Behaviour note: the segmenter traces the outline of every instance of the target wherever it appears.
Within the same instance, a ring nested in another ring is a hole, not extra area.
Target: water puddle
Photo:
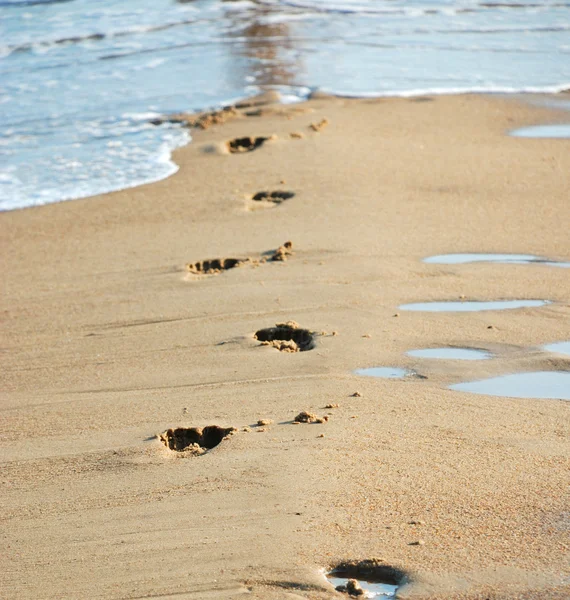
[[[553,124],[549,125],[543,125],[526,127],[517,129],[510,132],[510,135],[515,137],[536,138],[555,138],[559,139],[570,138],[570,124]]]
[[[337,590],[353,597],[370,598],[395,598],[398,589],[406,579],[405,573],[401,570],[385,564],[377,559],[370,559],[357,562],[348,562],[340,564],[326,575],[327,579]]]
[[[413,372],[405,369],[393,367],[372,367],[370,368],[358,369],[354,371],[355,374],[364,376],[393,379],[402,378],[415,374]]]
[[[399,586],[388,583],[368,581],[360,579],[354,579],[339,573],[327,574],[327,579],[335,588],[338,591],[344,592],[352,597],[369,598],[395,598],[397,590]],[[356,582],[356,585],[349,583],[350,582]]]
[[[439,348],[435,348],[412,350],[405,353],[409,356],[418,358],[433,359],[466,360],[483,360],[491,358],[491,354],[486,351],[466,348],[446,347]]]
[[[512,374],[483,380],[463,383],[452,385],[450,389],[478,394],[517,398],[530,398],[551,399],[570,400],[570,372],[554,371],[543,371]]]
[[[539,307],[551,303],[547,300],[503,300],[499,301],[447,301],[435,302],[415,303],[400,305],[400,310],[414,311],[437,312],[469,312],[499,310],[522,308]]]
[[[562,341],[543,346],[543,349],[550,352],[562,354],[570,355],[570,341]]]
[[[464,264],[480,262],[486,262],[506,264],[529,264],[534,263],[565,268],[570,268],[570,262],[556,261],[534,255],[522,254],[504,254],[482,253],[461,253],[455,254],[436,255],[423,259],[423,263],[434,264]]]

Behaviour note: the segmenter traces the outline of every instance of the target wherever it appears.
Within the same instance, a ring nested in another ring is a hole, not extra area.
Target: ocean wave
[[[188,132],[170,123],[156,128],[149,123],[160,115],[217,108],[268,89],[279,90],[283,103],[303,100],[315,89],[346,97],[416,96],[476,93],[554,93],[570,88],[569,60],[570,0],[385,0],[204,0],[191,4],[165,0],[46,1],[28,0],[0,1],[0,77],[3,85],[0,137],[3,170],[0,179],[0,203],[3,210],[82,197],[122,189],[167,177],[177,169],[170,160],[170,152]],[[24,8],[33,4],[55,4],[51,7]],[[22,7],[20,11],[1,8],[6,5]]]
[[[103,135],[97,131],[86,146],[76,142],[72,147],[54,147],[49,153],[40,154],[35,161],[35,168],[32,178],[26,164],[17,163],[0,168],[0,212],[10,210],[88,197],[134,187],[162,180],[177,172],[179,168],[171,159],[173,150],[188,143],[191,139],[186,129],[171,126],[155,127],[149,124],[143,128],[142,123],[137,132],[147,132],[148,139],[142,140],[136,136],[137,131],[126,132],[122,135]],[[42,171],[49,168],[51,176],[50,183],[42,177]],[[85,126],[83,132],[87,138],[90,134]],[[138,119],[144,115],[130,115]]]
[[[540,86],[498,86],[494,85],[484,86],[433,87],[417,88],[406,90],[388,90],[380,92],[353,92],[340,89],[323,87],[313,90],[323,92],[339,98],[348,98],[352,99],[365,98],[396,97],[394,98],[410,98],[422,96],[435,96],[452,95],[475,94],[504,94],[508,95],[523,94],[554,94],[570,91],[570,81],[561,84]]]
[[[484,8],[507,8],[511,9],[544,8],[546,9],[551,8],[565,8],[570,7],[570,2],[558,2],[546,3],[548,2],[538,3],[531,2],[525,3],[515,2],[511,3],[501,2],[482,2],[477,5]]]
[[[450,34],[491,34],[520,33],[524,34],[531,33],[555,33],[559,32],[570,31],[570,24],[559,24],[561,25],[539,26],[518,26],[516,25],[508,27],[476,27],[451,29],[431,30],[414,30],[414,33],[425,33]]]
[[[37,40],[20,44],[8,45],[0,48],[0,53],[8,54],[12,53],[32,51],[36,49],[54,47],[69,44],[79,44],[85,42],[98,41],[113,38],[119,38],[128,36],[161,31],[175,27],[190,25],[196,23],[198,19],[186,19],[177,21],[155,25],[142,25],[120,30],[103,33],[102,32],[88,33],[81,35],[64,37],[55,39]]]
[[[326,13],[377,15],[400,15],[417,16],[435,14],[460,14],[484,11],[491,9],[513,9],[517,10],[563,8],[570,8],[570,2],[557,0],[550,3],[546,1],[542,2],[531,1],[527,3],[518,1],[510,3],[505,1],[491,2],[482,2],[474,1],[468,4],[462,4],[454,6],[446,3],[427,3],[425,7],[417,6],[386,5],[375,6],[359,1],[342,0],[322,2],[315,0],[259,0],[262,5],[286,7]]]
[[[41,5],[57,4],[73,2],[75,0],[0,0],[0,8],[11,7],[16,8],[21,7]]]

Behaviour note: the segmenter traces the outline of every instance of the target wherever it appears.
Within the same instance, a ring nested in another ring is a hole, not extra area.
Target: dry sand
[[[405,598],[569,598],[569,402],[492,398],[447,390],[449,384],[510,372],[570,368],[570,359],[539,352],[540,344],[570,339],[569,270],[541,265],[427,265],[422,257],[449,252],[517,252],[570,260],[570,141],[518,139],[504,134],[515,126],[567,120],[567,114],[532,107],[514,98],[459,96],[418,99],[346,100],[320,97],[302,105],[259,110],[193,133],[194,142],[173,155],[181,171],[161,182],[108,195],[0,214],[4,291],[1,303],[3,326],[1,485],[3,551],[0,566],[2,599],[183,598],[333,599],[342,597],[325,580],[322,572],[344,560],[378,558],[408,574],[409,582],[399,593]],[[403,312],[400,303],[463,297],[471,299],[539,298],[554,301],[543,308],[460,314]],[[215,425],[239,430],[207,453],[170,451],[157,436],[170,428]],[[253,338],[256,331],[292,320],[316,334],[314,350],[284,353]],[[480,362],[430,361],[406,357],[406,350],[447,344],[484,348],[497,354],[494,359]],[[353,369],[381,365],[413,368],[428,379],[378,380],[352,375]],[[220,274],[196,275],[185,267],[206,259],[254,258]],[[270,138],[251,152],[228,153],[226,141],[249,136]],[[295,253],[282,262],[259,260],[290,239]],[[300,410],[330,416],[329,422],[291,424]],[[296,195],[281,202],[251,200],[262,191],[289,191]]]

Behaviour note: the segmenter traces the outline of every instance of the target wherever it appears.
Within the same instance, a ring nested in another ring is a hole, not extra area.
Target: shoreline
[[[2,560],[2,585],[16,597],[185,598],[341,598],[323,581],[322,572],[344,561],[374,559],[409,574],[411,583],[399,592],[406,598],[562,598],[569,592],[568,535],[568,406],[564,401],[502,398],[451,391],[451,384],[518,371],[569,370],[568,360],[536,350],[544,344],[570,339],[567,270],[540,265],[477,264],[461,265],[422,264],[421,258],[452,252],[516,252],[569,261],[566,175],[570,170],[568,140],[511,138],[504,132],[565,114],[504,98],[477,95],[439,96],[425,102],[396,98],[350,100],[322,95],[302,104],[277,105],[193,133],[193,142],[172,153],[179,172],[159,182],[93,197],[0,214],[6,289],[1,306],[7,322],[2,454],[7,555]],[[545,307],[468,314],[404,312],[402,303],[459,299],[542,298],[553,302]],[[201,427],[214,424],[239,430],[203,456],[187,456],[168,449],[155,437],[173,427]],[[254,339],[255,332],[292,320],[316,334],[314,350],[283,353]],[[494,358],[470,364],[412,358],[405,351],[440,345],[459,345],[488,350]],[[372,366],[411,368],[426,378],[387,380],[355,376],[355,369]],[[195,275],[184,266],[210,260],[251,259],[221,273]],[[227,142],[250,137],[267,139],[251,152],[229,153]],[[330,417],[329,422],[293,425],[293,417],[303,410]],[[263,190],[295,194],[279,203],[252,198]],[[290,239],[293,253],[281,261],[263,260]]]
[[[423,97],[474,96],[508,98],[517,100],[535,97],[556,98],[570,94],[570,84],[565,83],[557,85],[537,87],[533,86],[518,89],[506,88],[492,90],[472,88],[467,90],[463,89],[429,88],[422,90],[403,91],[399,93],[390,92],[382,93],[373,92],[358,95],[330,92],[323,90],[309,91],[308,95],[299,97],[296,101],[283,102],[280,98],[287,97],[277,89],[268,89],[252,96],[245,96],[228,103],[220,103],[218,107],[192,112],[155,114],[148,122],[175,123],[181,122],[175,119],[182,115],[189,120],[220,112],[258,99],[262,105],[275,104],[285,107],[304,103],[315,98],[326,97],[344,100],[419,99]],[[164,176],[134,182],[126,186],[92,194],[49,201],[39,204],[0,209],[0,213],[71,201],[88,199],[160,182],[176,174],[180,166],[172,159],[177,150],[192,143],[191,131],[195,128],[189,124],[180,126],[186,133],[186,141],[168,148],[168,160],[162,160],[164,149],[156,153],[156,163],[165,162],[171,164],[171,172]],[[568,112],[569,108],[550,106],[554,113],[562,111]]]

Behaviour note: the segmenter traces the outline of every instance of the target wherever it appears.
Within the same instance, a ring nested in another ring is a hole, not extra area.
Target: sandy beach
[[[541,345],[570,339],[569,269],[539,264],[424,264],[422,258],[445,253],[489,252],[533,254],[555,260],[570,261],[570,140],[510,138],[508,130],[534,124],[568,122],[568,113],[530,105],[523,98],[468,95],[405,99],[345,99],[320,96],[301,104],[245,106],[224,123],[192,131],[193,142],[173,154],[180,171],[163,181],[106,195],[0,214],[3,283],[1,490],[3,550],[0,565],[1,598],[68,599],[209,598],[312,599],[347,598],[328,583],[324,574],[344,561],[374,560],[404,573],[399,598],[494,599],[561,599],[570,597],[569,403],[561,400],[503,398],[449,390],[452,384],[525,371],[570,371],[570,357],[541,351]],[[417,301],[538,299],[551,301],[542,307],[470,313],[405,311],[399,306]],[[159,437],[167,429],[212,426],[237,429],[207,453],[170,450]],[[261,344],[254,333],[292,320],[309,333],[312,350],[293,352],[295,344]],[[483,361],[428,360],[406,356],[408,350],[443,346],[479,348],[494,355]],[[400,380],[357,376],[354,370],[379,366],[407,368],[412,374]],[[265,137],[253,151],[230,152],[229,141]],[[203,274],[211,260],[245,259],[234,268]],[[292,423],[301,410],[315,414],[322,423]],[[288,192],[282,198],[252,199],[261,192]],[[290,240],[281,260],[271,260],[274,251]]]

